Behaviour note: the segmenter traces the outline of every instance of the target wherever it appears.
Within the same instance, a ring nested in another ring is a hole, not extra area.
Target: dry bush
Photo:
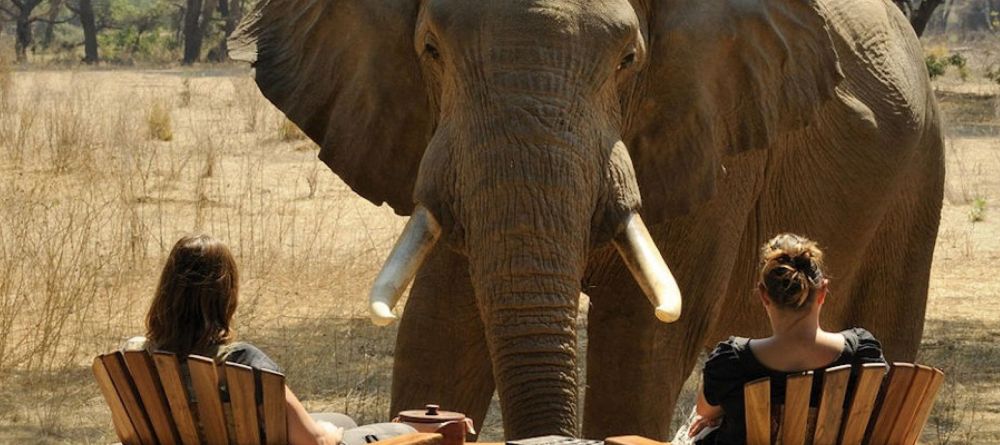
[[[317,193],[319,185],[319,174],[321,170],[325,171],[325,169],[320,168],[321,164],[318,159],[311,164],[311,165],[307,170],[305,178],[308,188],[308,198],[311,199],[315,197]]]
[[[147,116],[147,126],[150,139],[162,141],[169,141],[173,140],[172,118],[169,106],[163,100],[154,100],[151,104]]]
[[[286,117],[282,115],[279,118],[279,122],[277,126],[278,137],[279,141],[288,142],[306,139],[306,135],[299,127]]]
[[[190,106],[192,98],[192,92],[190,83],[190,79],[186,78],[182,80],[182,88],[179,94],[179,106],[183,108]]]
[[[26,153],[36,153],[40,151],[40,140],[35,133],[35,127],[41,112],[40,107],[32,100],[26,100],[24,104],[19,107],[13,103],[13,98],[8,105],[11,109],[0,113],[0,144],[5,145],[5,153],[8,162],[15,166],[22,166]]]
[[[259,91],[253,79],[249,77],[240,77],[232,80],[234,91],[234,104],[242,115],[243,119],[243,129],[247,132],[259,131],[258,126],[261,117],[267,109],[266,101]]]
[[[89,107],[95,100],[84,90],[76,89],[72,95],[61,100],[54,100],[45,104],[45,111],[43,115],[47,146],[49,153],[49,163],[56,172],[67,172],[75,170],[84,170],[93,168],[94,159],[93,154],[99,143],[97,139],[97,130],[101,127],[95,123],[95,116]]]

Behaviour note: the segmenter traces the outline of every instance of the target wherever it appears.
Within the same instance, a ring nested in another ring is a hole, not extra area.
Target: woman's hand
[[[342,442],[343,437],[344,429],[336,426],[329,422],[323,421],[317,421],[317,423],[324,433],[326,439],[332,441],[333,444],[338,444]]]
[[[718,426],[721,422],[722,416],[712,417],[708,417],[696,414],[694,419],[689,428],[688,437],[694,437],[706,428]]]
[[[721,422],[724,415],[724,410],[719,406],[711,405],[706,399],[704,393],[704,386],[699,388],[697,401],[695,408],[695,416],[689,428],[688,437],[694,437],[706,428],[718,426]]]

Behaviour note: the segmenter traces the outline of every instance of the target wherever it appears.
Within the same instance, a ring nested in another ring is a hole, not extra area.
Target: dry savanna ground
[[[373,328],[363,316],[366,290],[404,220],[357,197],[316,159],[316,148],[261,97],[244,69],[229,68],[212,71],[0,71],[0,288],[0,443],[108,443],[114,440],[109,415],[88,368],[94,355],[115,348],[124,338],[142,333],[142,321],[161,263],[172,243],[183,233],[206,231],[226,240],[237,255],[242,275],[242,299],[238,314],[239,337],[259,345],[285,367],[290,384],[311,410],[342,410],[364,421],[385,420],[395,330]],[[921,361],[943,368],[948,377],[923,440],[933,444],[1000,443],[1000,296],[1000,212],[993,209],[1000,197],[1000,87],[951,79],[939,83],[948,129],[947,147],[948,179],[944,213],[933,271],[929,308]],[[486,437],[498,438],[498,414],[494,408],[486,426]]]

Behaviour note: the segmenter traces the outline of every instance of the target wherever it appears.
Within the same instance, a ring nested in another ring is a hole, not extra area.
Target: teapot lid
[[[403,422],[424,423],[436,423],[452,421],[459,421],[463,420],[467,417],[462,413],[453,412],[440,410],[438,405],[432,404],[427,404],[424,410],[410,410],[399,412],[399,420]]]

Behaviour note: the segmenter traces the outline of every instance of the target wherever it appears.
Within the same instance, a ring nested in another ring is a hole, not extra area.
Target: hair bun
[[[822,253],[813,241],[796,234],[780,234],[765,244],[761,251],[762,266],[760,283],[766,290],[772,300],[782,307],[801,308],[814,299],[816,291],[822,284]]]

